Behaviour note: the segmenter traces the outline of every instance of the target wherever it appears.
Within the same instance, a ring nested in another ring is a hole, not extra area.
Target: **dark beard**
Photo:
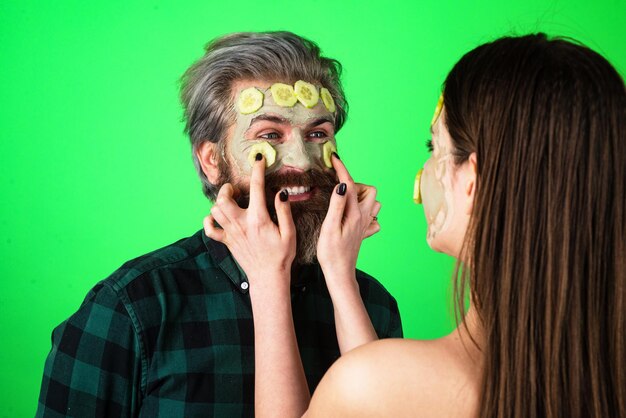
[[[317,244],[321,227],[328,210],[331,195],[337,183],[335,172],[325,172],[316,168],[301,174],[281,174],[273,173],[266,175],[265,180],[266,201],[268,211],[273,222],[278,224],[274,201],[276,194],[286,186],[310,186],[313,193],[309,200],[290,203],[292,215],[296,230],[296,255],[293,264],[300,265],[313,264],[316,260]],[[249,204],[249,185],[234,181],[231,168],[224,162],[220,160],[219,168],[222,174],[217,185],[219,187],[226,183],[232,183],[239,191],[239,196],[235,199],[240,207],[247,208]]]

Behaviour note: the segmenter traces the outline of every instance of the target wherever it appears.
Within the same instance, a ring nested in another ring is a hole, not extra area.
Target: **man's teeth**
[[[289,195],[294,195],[303,194],[309,192],[312,188],[308,186],[301,186],[299,187],[288,187],[284,189],[287,190],[287,191]]]

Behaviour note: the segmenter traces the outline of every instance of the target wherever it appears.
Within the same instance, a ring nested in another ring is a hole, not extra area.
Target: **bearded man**
[[[253,416],[255,359],[253,315],[250,302],[248,278],[225,244],[211,239],[201,230],[190,237],[130,261],[92,289],[77,312],[53,331],[53,347],[46,361],[37,416],[135,416],[158,417]],[[208,44],[204,56],[190,67],[182,78],[181,97],[194,160],[207,198],[214,202],[221,187],[227,183],[238,206],[246,209],[250,200],[250,182],[253,165],[261,159],[266,165],[264,185],[268,212],[275,222],[274,196],[281,191],[281,200],[289,201],[296,233],[296,253],[291,270],[291,298],[294,326],[308,386],[312,393],[326,370],[340,355],[332,301],[316,256],[318,238],[338,177],[330,161],[336,148],[335,134],[345,122],[347,105],[339,78],[341,66],[336,60],[322,57],[317,45],[290,32],[240,33],[221,37]],[[373,278],[357,270],[358,289],[377,337],[402,337],[401,323],[395,299]]]

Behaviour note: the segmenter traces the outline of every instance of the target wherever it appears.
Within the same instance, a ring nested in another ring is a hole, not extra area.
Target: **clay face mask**
[[[239,175],[249,176],[251,172],[250,153],[262,152],[266,157],[266,163],[275,160],[267,169],[267,175],[285,166],[295,167],[306,171],[315,166],[320,168],[327,167],[324,163],[324,146],[328,154],[328,149],[336,147],[334,135],[334,102],[326,89],[321,89],[321,100],[318,88],[306,82],[297,82],[294,89],[288,84],[277,83],[266,89],[260,89],[253,87],[238,92],[235,109],[236,117],[233,139],[228,143],[227,150],[234,160]]]
[[[439,115],[439,108],[434,119],[435,124],[432,126],[433,134],[432,140],[434,145],[431,157],[425,164],[421,178],[421,196],[428,225],[427,239],[429,243],[440,233],[448,228],[453,216],[453,198],[452,177],[454,160],[451,151],[449,138],[445,138],[445,127],[443,123],[444,118]]]

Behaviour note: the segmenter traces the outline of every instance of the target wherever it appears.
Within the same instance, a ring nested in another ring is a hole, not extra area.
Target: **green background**
[[[143,1],[111,0],[107,2],[8,0],[0,1],[0,331],[0,417],[33,416],[45,357],[49,350],[51,329],[76,310],[89,289],[127,260],[196,232],[209,208],[192,165],[188,141],[183,134],[177,84],[178,77],[202,54],[204,43],[216,36],[234,31],[290,30],[317,41],[326,54],[344,63],[344,85],[351,108],[347,124],[338,136],[340,155],[358,181],[377,185],[383,207],[380,217],[382,231],[364,244],[358,266],[380,279],[398,299],[407,337],[428,339],[442,336],[451,330],[449,295],[452,259],[432,252],[425,243],[425,225],[422,208],[412,203],[413,178],[427,156],[424,144],[444,76],[465,51],[501,35],[541,31],[575,37],[605,55],[623,74],[626,67],[626,6],[624,1],[431,1],[377,2],[326,0],[292,1]]]

